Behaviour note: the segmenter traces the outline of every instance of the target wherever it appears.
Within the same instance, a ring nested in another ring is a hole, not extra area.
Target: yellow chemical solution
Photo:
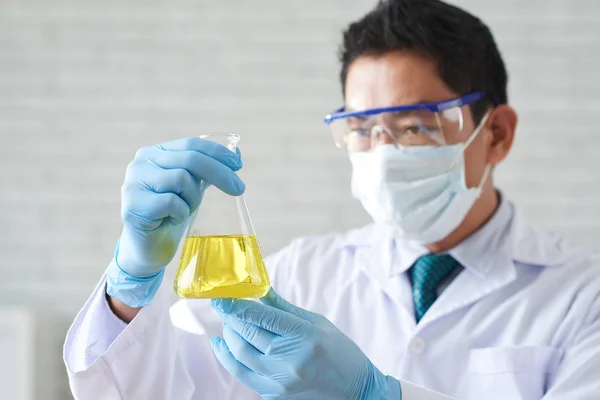
[[[218,236],[188,236],[185,240],[179,268],[174,283],[176,293],[183,298],[214,298],[218,297],[233,298],[257,298],[266,295],[270,287],[270,283],[258,243],[255,235],[222,235]]]

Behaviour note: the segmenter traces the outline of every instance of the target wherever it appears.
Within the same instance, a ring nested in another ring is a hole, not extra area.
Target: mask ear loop
[[[481,121],[469,138],[465,141],[463,147],[463,152],[470,145],[483,129],[483,128],[487,122],[492,112],[492,109],[489,109],[483,117]]]
[[[476,199],[480,198],[482,191],[484,185],[490,175],[491,171],[491,165],[487,164],[483,174],[480,182],[476,189]]]
[[[492,112],[492,109],[489,109],[486,113],[482,119],[480,123],[473,133],[467,140],[464,144],[463,149],[463,153],[466,149],[473,141],[483,129],[489,118]],[[479,184],[476,188],[476,198],[480,197],[482,192],[483,186],[487,180],[491,172],[491,165],[487,164]]]

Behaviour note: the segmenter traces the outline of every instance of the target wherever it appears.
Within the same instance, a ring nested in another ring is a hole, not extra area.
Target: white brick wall
[[[340,104],[336,57],[341,27],[371,7],[373,1],[251,1],[141,0],[118,1],[64,0],[0,0],[0,294],[0,304],[26,304],[44,312],[48,332],[40,337],[40,345],[51,349],[40,354],[38,397],[50,400],[68,398],[58,350],[67,324],[87,296],[110,258],[120,229],[119,194],[125,167],[138,147],[203,132],[234,131],[244,135],[241,144],[246,165],[242,174],[248,186],[247,200],[264,252],[276,250],[297,235],[344,229],[368,220],[349,194],[349,168],[344,156],[335,150],[320,117]],[[596,0],[520,0],[490,1],[461,0],[456,2],[477,13],[491,25],[508,64],[511,77],[510,96],[522,119],[512,156],[498,172],[498,184],[523,207],[524,212],[539,223],[594,246],[600,238],[599,132],[596,125],[600,110],[600,2]]]

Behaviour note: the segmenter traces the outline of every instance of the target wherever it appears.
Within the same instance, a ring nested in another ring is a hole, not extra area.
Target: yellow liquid
[[[185,240],[179,268],[175,279],[174,286],[176,293],[183,298],[214,298],[218,297],[237,298],[262,297],[269,291],[270,283],[256,237],[248,235],[227,235],[225,236],[197,236],[187,237]]]

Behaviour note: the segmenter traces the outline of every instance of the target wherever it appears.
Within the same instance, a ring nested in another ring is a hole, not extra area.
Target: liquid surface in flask
[[[258,242],[254,235],[216,235],[214,236],[188,236],[185,240],[179,266],[174,285],[176,293],[183,298],[213,298],[217,297],[236,298],[263,297],[269,291],[270,284]]]

